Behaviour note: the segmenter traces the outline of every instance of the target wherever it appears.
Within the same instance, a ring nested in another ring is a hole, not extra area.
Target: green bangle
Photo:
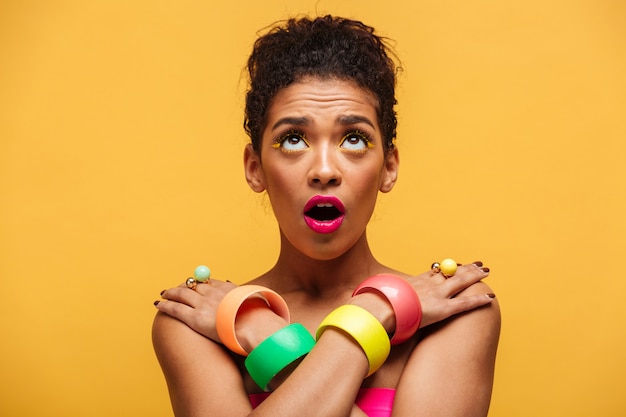
[[[315,340],[305,327],[297,323],[293,323],[279,330],[267,338],[251,351],[245,361],[245,366],[248,372],[257,385],[264,390],[268,390],[268,385],[272,379],[287,366],[310,352],[315,344]]]
[[[379,321],[370,313],[366,310],[356,305],[347,304],[339,307],[331,312],[322,322],[316,332],[316,338],[318,341],[322,334],[327,327],[334,327],[343,331],[353,338],[355,342],[359,344],[368,359],[369,369],[367,376],[371,375],[383,365],[390,352],[390,341],[385,329]]]

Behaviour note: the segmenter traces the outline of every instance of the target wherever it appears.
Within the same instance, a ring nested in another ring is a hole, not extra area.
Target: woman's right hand
[[[422,306],[422,317],[420,328],[446,319],[454,315],[477,308],[492,302],[495,296],[486,284],[481,284],[481,290],[479,294],[472,290],[472,295],[463,295],[464,291],[478,283],[489,275],[489,268],[483,267],[482,262],[473,262],[475,263],[458,266],[456,273],[452,276],[447,278],[441,273],[436,273],[429,271],[407,279],[412,284],[418,295]]]
[[[194,291],[188,287],[184,283],[177,287],[171,288],[162,292],[161,295],[162,299],[155,303],[156,308],[160,311],[183,322],[198,333],[218,343],[221,343],[216,328],[216,314],[218,306],[226,294],[237,286],[233,283],[214,280],[209,280],[204,283],[198,283]]]

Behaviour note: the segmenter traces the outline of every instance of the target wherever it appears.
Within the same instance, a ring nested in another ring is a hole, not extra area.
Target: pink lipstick
[[[304,209],[304,218],[305,222],[310,229],[317,233],[326,234],[334,232],[339,229],[345,217],[345,208],[342,202],[337,197],[325,195],[316,195],[307,202]]]

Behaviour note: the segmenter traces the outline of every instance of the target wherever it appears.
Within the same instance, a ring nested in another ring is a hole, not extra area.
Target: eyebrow
[[[276,130],[279,126],[284,125],[307,126],[310,122],[309,118],[304,117],[285,117],[280,119],[272,126],[272,130]]]
[[[373,122],[368,118],[363,116],[355,115],[346,115],[348,116],[343,116],[339,118],[338,122],[342,125],[349,125],[363,123],[367,124],[373,128],[375,129],[375,126]]]
[[[338,117],[337,123],[341,125],[351,125],[360,123],[364,123],[370,126],[375,129],[374,123],[368,118],[363,116],[355,115],[349,115],[345,116]],[[284,125],[305,126],[310,124],[310,120],[306,117],[285,117],[280,119],[272,126],[272,130],[276,130],[279,126]]]

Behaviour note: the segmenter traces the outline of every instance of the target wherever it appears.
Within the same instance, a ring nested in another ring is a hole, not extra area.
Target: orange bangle
[[[235,327],[236,317],[241,306],[247,299],[253,295],[258,294],[262,295],[269,308],[275,313],[283,318],[289,323],[290,316],[287,304],[279,294],[265,287],[257,285],[242,285],[234,289],[227,293],[219,305],[216,314],[216,329],[219,337],[222,343],[233,352],[243,356],[248,356],[248,352],[241,346],[236,337]]]

